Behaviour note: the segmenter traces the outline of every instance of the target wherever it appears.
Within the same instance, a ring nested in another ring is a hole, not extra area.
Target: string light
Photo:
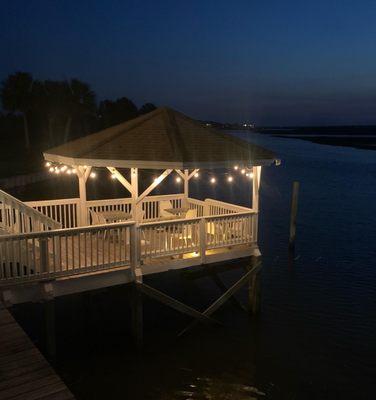
[[[243,168],[241,171],[242,174],[245,174],[246,172],[247,171]]]
[[[182,179],[180,178],[182,177],[176,177],[176,182],[179,183],[180,183]]]
[[[91,172],[90,175],[91,178],[95,178],[97,175],[95,172]]]
[[[50,167],[51,165],[51,163],[50,162],[46,162],[45,165],[46,167]]]
[[[78,171],[76,169],[72,169],[72,173],[76,173]]]
[[[115,174],[111,174],[111,179],[113,180],[117,179],[116,175]]]
[[[252,179],[254,175],[253,172],[250,172],[249,174],[249,178]]]
[[[194,175],[194,178],[198,178],[199,177],[199,173],[197,171]]]
[[[60,169],[56,167],[55,169],[55,173],[58,174],[60,174]]]
[[[216,183],[216,178],[214,177],[213,176],[210,180],[210,181],[212,184]]]
[[[69,175],[73,172],[72,171],[71,169],[67,169],[66,173]]]
[[[228,182],[232,182],[233,181],[233,177],[232,176],[228,176],[227,180]]]
[[[234,170],[238,170],[239,169],[238,165],[235,165],[234,168]]]
[[[50,167],[49,170],[50,172],[54,172],[55,169],[52,167]]]
[[[64,172],[68,167],[65,165],[61,167],[61,171]]]

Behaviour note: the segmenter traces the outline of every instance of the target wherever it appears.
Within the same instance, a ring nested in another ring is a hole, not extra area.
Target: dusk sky
[[[224,121],[252,121],[259,125],[376,124],[376,1],[321,0],[311,1],[227,1],[108,1],[0,0],[0,80],[15,71],[27,71],[40,79],[62,79],[75,77],[90,83],[99,99],[127,96],[139,106],[147,100],[159,105],[168,105],[196,118]]]

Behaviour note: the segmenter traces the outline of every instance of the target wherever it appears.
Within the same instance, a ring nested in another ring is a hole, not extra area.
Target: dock
[[[16,400],[71,400],[76,399],[61,379],[33,343],[3,304],[0,304],[0,399],[5,400],[9,399]]]

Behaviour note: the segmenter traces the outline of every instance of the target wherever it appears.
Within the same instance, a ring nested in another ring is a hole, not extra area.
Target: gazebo
[[[130,270],[129,280],[145,274],[259,254],[257,240],[260,180],[262,167],[278,163],[276,156],[268,150],[215,129],[167,107],[162,107],[145,115],[43,152],[47,168],[56,175],[67,174],[78,177],[79,198],[52,200],[22,203],[3,192],[0,193],[0,227],[7,235],[0,236],[0,282],[21,282],[52,278],[92,275],[96,271],[113,273],[120,269]],[[211,199],[200,200],[189,196],[189,182],[203,170],[228,169],[235,173],[247,175],[252,181],[251,208]],[[119,199],[87,200],[86,181],[95,175],[97,169],[107,169],[112,177],[127,189],[129,197]],[[184,187],[183,193],[153,196],[152,193],[174,170]],[[139,170],[160,170],[159,174],[145,190],[139,191]]]

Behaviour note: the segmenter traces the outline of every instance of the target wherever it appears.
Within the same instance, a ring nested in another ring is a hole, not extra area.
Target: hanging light
[[[111,174],[111,179],[113,180],[117,179],[116,175],[115,174]]]
[[[242,174],[245,174],[246,172],[247,171],[243,168],[241,171]]]
[[[181,178],[179,175],[177,178],[176,176],[176,182],[179,183],[180,183],[182,179]]]
[[[197,171],[194,175],[194,178],[198,178],[199,177],[199,173]]]
[[[228,176],[227,180],[228,182],[232,182],[233,181],[233,177],[232,176]]]
[[[55,172],[56,174],[60,174],[60,169],[56,167],[55,168]]]
[[[51,163],[50,162],[46,162],[45,165],[46,167],[50,167],[51,165]]]
[[[250,172],[248,175],[250,179],[252,179],[254,175],[253,172]]]
[[[54,172],[56,170],[52,167],[50,167],[49,170],[50,172]]]
[[[94,178],[98,175],[94,172],[91,172],[90,174],[90,178]]]
[[[72,173],[76,173],[78,171],[75,169],[76,168],[72,169]]]
[[[212,184],[216,183],[216,178],[214,177],[213,176],[210,180],[210,181]]]
[[[239,168],[238,164],[237,166],[236,164],[234,167],[234,170],[238,170]]]
[[[72,170],[71,169],[67,169],[66,173],[69,175],[72,174]]]

